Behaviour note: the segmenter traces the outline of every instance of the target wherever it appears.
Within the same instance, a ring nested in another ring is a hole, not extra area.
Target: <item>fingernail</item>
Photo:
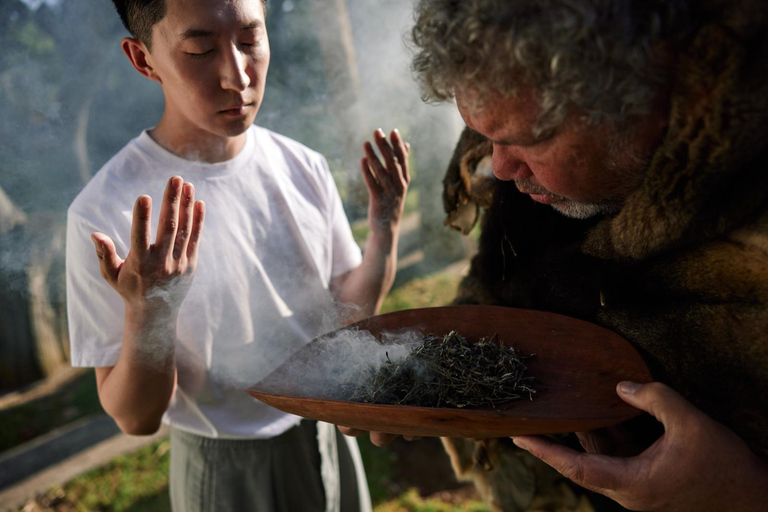
[[[378,135],[380,135],[382,137],[386,136],[385,135],[382,129],[380,128],[379,127],[376,131]]]
[[[627,395],[631,395],[635,393],[642,385],[638,383],[628,381],[624,381],[619,383],[618,387],[620,392]]]
[[[91,235],[91,239],[92,241],[97,247],[98,249],[99,243],[97,239],[94,235]]]
[[[528,446],[526,442],[522,439],[513,437],[512,440],[515,445],[520,448],[524,450],[528,451]]]

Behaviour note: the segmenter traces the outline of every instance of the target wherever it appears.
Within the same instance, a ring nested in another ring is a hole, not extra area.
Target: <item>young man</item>
[[[383,165],[368,142],[361,165],[369,192],[370,235],[364,257],[356,246],[325,159],[298,143],[252,124],[262,101],[270,54],[264,18],[266,9],[260,0],[114,0],[119,14],[133,37],[123,39],[122,49],[138,72],[162,86],[166,108],[157,126],[133,140],[104,166],[73,203],[68,215],[67,278],[73,365],[95,367],[101,404],[125,433],[140,435],[156,432],[162,418],[171,425],[171,497],[174,510],[278,510],[285,511],[362,510],[371,508],[357,447],[336,434],[333,426],[304,421],[251,399],[243,390],[259,380],[311,338],[335,326],[339,304],[351,304],[359,317],[375,314],[394,279],[400,220],[409,180],[407,161],[409,147],[395,130],[388,141],[381,129],[373,135],[384,161]],[[151,197],[163,195],[162,205],[153,211]],[[150,225],[159,226],[153,245]]]

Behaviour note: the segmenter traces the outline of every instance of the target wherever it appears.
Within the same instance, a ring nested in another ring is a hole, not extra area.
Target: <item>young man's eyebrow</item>
[[[180,34],[179,38],[183,40],[192,38],[205,37],[210,37],[218,35],[218,33],[213,31],[202,29],[195,28],[191,28]],[[262,26],[264,24],[259,20],[255,20],[242,27],[241,31],[242,30],[251,30],[256,29]]]
[[[242,30],[252,30],[260,27],[264,24],[259,20],[255,20],[243,27]]]
[[[205,37],[210,37],[216,34],[212,31],[200,29],[196,29],[188,29],[183,33],[179,35],[180,39],[184,40],[192,38]]]

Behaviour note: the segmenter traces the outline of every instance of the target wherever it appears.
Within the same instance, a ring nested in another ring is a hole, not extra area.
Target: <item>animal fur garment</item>
[[[644,181],[616,215],[585,220],[569,219],[519,193],[513,183],[474,178],[474,166],[493,151],[487,141],[467,128],[462,136],[446,176],[444,202],[452,225],[459,205],[491,203],[483,215],[479,252],[460,288],[456,303],[494,304],[551,311],[591,321],[620,333],[642,353],[656,380],[669,384],[712,418],[730,427],[758,453],[768,454],[768,165],[768,42],[763,5],[755,4],[756,17],[738,15],[701,28],[677,64],[677,81],[673,87],[668,131],[653,158]],[[459,441],[445,440],[455,468],[462,466]],[[474,190],[473,181],[483,184],[482,194]],[[466,233],[472,226],[460,225]]]

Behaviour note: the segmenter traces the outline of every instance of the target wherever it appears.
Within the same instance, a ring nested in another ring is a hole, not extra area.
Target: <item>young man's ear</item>
[[[148,59],[150,52],[142,42],[135,38],[131,37],[122,38],[121,47],[131,63],[138,72],[151,80],[162,83],[160,78],[155,71]]]

